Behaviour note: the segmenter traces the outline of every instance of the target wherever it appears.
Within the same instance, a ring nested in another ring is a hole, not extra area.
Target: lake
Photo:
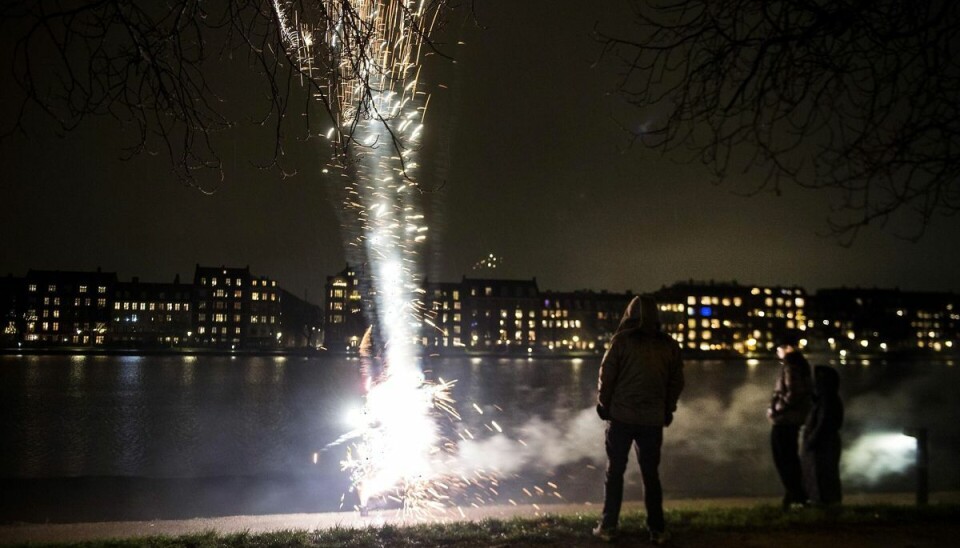
[[[200,356],[0,356],[0,486],[8,494],[0,504],[0,522],[178,518],[221,515],[328,511],[353,507],[357,500],[340,465],[349,443],[326,447],[350,429],[347,413],[360,404],[359,361],[346,357],[311,358]],[[497,504],[603,500],[603,425],[593,410],[599,359],[514,359],[465,357],[427,359],[422,365],[428,377],[457,381],[452,390],[462,421],[440,416],[441,428],[455,444],[452,457],[461,465],[494,483],[461,495],[458,504]],[[960,489],[960,404],[960,372],[952,360],[889,361],[880,359],[839,361],[813,356],[811,362],[837,366],[847,414],[843,431],[845,492],[913,490],[913,442],[898,435],[908,426],[929,428],[931,490]],[[687,360],[686,387],[673,425],[666,430],[661,469],[666,498],[775,495],[781,491],[771,460],[765,411],[778,366],[771,360]],[[633,456],[625,496],[636,500],[643,496]]]

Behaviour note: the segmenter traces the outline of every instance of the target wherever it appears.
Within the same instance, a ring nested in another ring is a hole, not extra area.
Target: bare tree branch
[[[645,117],[644,123],[629,126],[633,141],[666,152],[688,151],[708,165],[717,180],[729,180],[748,170],[765,172],[761,185],[747,193],[780,189],[784,181],[833,193],[839,197],[829,223],[831,233],[846,243],[852,242],[861,227],[909,216],[908,238],[919,239],[934,216],[956,214],[960,208],[960,62],[960,4],[946,0],[919,2],[898,0],[651,0],[633,3],[636,30],[625,36],[596,31],[605,57],[614,59],[624,71],[617,91]]]
[[[312,138],[313,111],[318,108],[335,130],[331,136],[335,157],[346,159],[348,148],[362,146],[353,137],[359,121],[377,119],[384,125],[399,156],[408,145],[392,128],[393,121],[376,111],[375,100],[380,90],[370,79],[373,72],[389,80],[392,68],[370,55],[369,43],[377,30],[357,10],[393,8],[411,9],[398,2],[353,2],[349,0],[164,0],[9,0],[0,7],[0,31],[16,37],[9,64],[13,79],[21,93],[14,120],[4,124],[5,135],[28,130],[28,113],[37,110],[56,122],[62,131],[69,132],[91,117],[107,115],[134,129],[135,139],[124,148],[125,157],[160,150],[169,157],[178,178],[207,192],[213,189],[197,174],[211,171],[219,182],[224,170],[216,135],[244,122],[211,77],[224,66],[251,71],[250,94],[261,94],[264,110],[250,123],[267,129],[275,140],[272,158],[260,167],[277,168],[284,177],[295,172],[283,165],[291,112],[301,137]],[[403,21],[432,52],[440,52],[429,39],[430,32],[407,10]],[[447,0],[428,0],[420,9],[432,15],[430,25],[436,25]]]

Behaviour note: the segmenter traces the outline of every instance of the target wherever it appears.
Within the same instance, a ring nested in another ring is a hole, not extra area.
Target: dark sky
[[[614,26],[624,19],[611,2],[477,2],[481,29],[456,17],[450,27],[465,44],[446,46],[458,63],[438,73],[448,88],[436,91],[426,123],[433,148],[424,151],[425,183],[443,187],[428,196],[433,251],[425,262],[429,278],[453,281],[463,276],[536,277],[541,289],[569,290],[582,288],[645,291],[681,280],[735,280],[748,284],[799,284],[810,290],[843,285],[946,291],[960,291],[959,219],[937,218],[923,240],[915,245],[897,236],[898,225],[864,231],[850,249],[822,235],[830,209],[829,196],[789,186],[781,196],[736,197],[733,191],[751,183],[749,174],[716,187],[705,169],[638,148],[625,149],[626,138],[616,124],[630,114],[610,92],[617,69],[611,62],[593,66],[600,48],[589,36],[595,24]],[[319,302],[325,278],[344,266],[343,237],[330,184],[317,174],[323,157],[305,144],[290,147],[299,175],[285,179],[249,165],[256,155],[267,156],[269,143],[240,131],[229,137],[224,156],[228,177],[218,192],[207,197],[172,177],[166,157],[144,155],[125,162],[118,159],[128,139],[111,120],[100,120],[60,138],[46,124],[36,123],[29,135],[2,141],[3,182],[0,191],[0,274],[24,275],[27,269],[104,269],[154,282],[192,276],[193,264],[250,266],[254,273],[272,276],[290,290]],[[472,272],[472,264],[492,252],[503,262],[496,271]]]

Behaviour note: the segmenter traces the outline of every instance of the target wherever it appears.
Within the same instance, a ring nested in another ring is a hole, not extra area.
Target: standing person
[[[805,423],[812,404],[812,385],[810,365],[799,350],[799,343],[795,337],[787,337],[778,346],[777,353],[781,360],[781,366],[767,415],[772,424],[771,443],[774,462],[782,483],[786,491],[782,504],[784,510],[789,510],[794,505],[807,503],[799,454],[799,436],[801,426]]]
[[[592,531],[595,536],[608,541],[616,537],[623,494],[623,479],[631,446],[635,447],[643,481],[648,530],[652,543],[661,544],[667,540],[662,504],[662,489],[658,471],[664,427],[670,425],[684,383],[683,366],[678,343],[660,330],[657,305],[650,295],[637,296],[629,303],[609,349],[603,357],[599,373],[597,413],[607,422],[605,445],[608,461],[605,480],[605,497],[601,523]]]
[[[839,393],[839,373],[834,369],[824,365],[819,365],[814,368],[814,403],[804,427],[801,460],[806,489],[810,502],[818,506],[839,505],[842,500],[842,491],[839,472],[839,466],[842,447],[839,433],[844,417],[844,408]]]

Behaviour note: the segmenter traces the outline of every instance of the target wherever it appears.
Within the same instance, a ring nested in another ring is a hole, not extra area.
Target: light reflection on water
[[[283,475],[339,478],[340,448],[322,454],[315,465],[312,455],[344,433],[343,413],[360,402],[358,361],[344,358],[296,359],[266,357],[84,356],[0,356],[0,438],[7,449],[0,453],[0,478],[107,476],[178,478]],[[478,439],[463,445],[463,463],[499,470],[518,485],[550,479],[568,499],[597,499],[602,490],[603,449],[602,424],[593,413],[599,359],[532,359],[523,357],[435,359],[426,362],[427,376],[458,380],[453,390],[463,423],[445,422],[443,427],[454,440],[467,429]],[[673,426],[666,431],[662,472],[668,496],[724,496],[777,493],[780,489],[771,463],[765,410],[777,370],[774,360],[688,361],[687,385]],[[955,458],[960,448],[960,407],[954,404],[960,377],[952,361],[892,363],[882,360],[838,360],[848,420],[842,435],[848,449],[865,433],[902,430],[907,424],[930,427],[932,489],[957,489],[960,484]],[[847,480],[849,490],[911,490],[911,470],[902,468],[872,479],[853,474]],[[627,496],[639,496],[638,476],[631,472]]]

